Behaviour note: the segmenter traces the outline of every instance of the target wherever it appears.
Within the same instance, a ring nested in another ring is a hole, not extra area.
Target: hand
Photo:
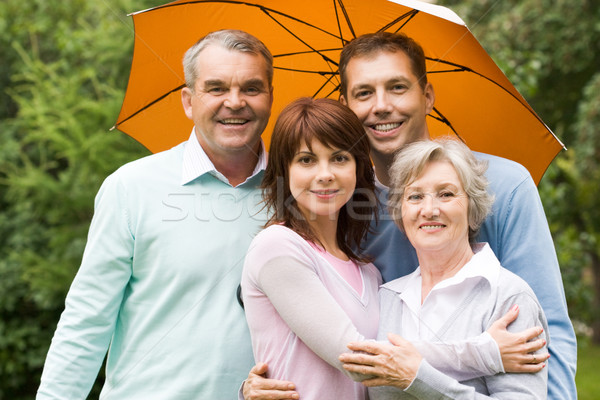
[[[299,394],[293,390],[295,390],[295,385],[291,382],[272,379],[268,379],[264,377],[268,368],[267,364],[263,363],[257,363],[251,370],[246,380],[243,385],[243,395],[245,400],[269,400],[273,399],[284,400],[291,399],[295,400],[299,399]]]
[[[520,373],[534,373],[539,371],[545,367],[545,361],[551,356],[546,352],[539,354],[532,354],[543,348],[547,344],[544,339],[533,340],[543,333],[543,329],[539,327],[530,328],[517,333],[508,332],[507,327],[517,318],[519,311],[518,305],[514,305],[505,315],[493,323],[487,331],[497,343],[499,347],[505,372]]]
[[[422,357],[413,345],[398,335],[389,334],[388,338],[392,345],[369,341],[348,344],[348,348],[356,353],[344,353],[339,358],[346,370],[372,376],[362,382],[365,386],[394,386],[404,390],[409,386],[416,376]]]

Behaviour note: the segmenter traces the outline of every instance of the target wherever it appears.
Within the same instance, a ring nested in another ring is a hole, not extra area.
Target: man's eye
[[[207,92],[213,94],[220,94],[225,92],[225,89],[221,87],[210,87],[212,88],[208,88]]]
[[[363,99],[368,97],[371,93],[371,91],[367,90],[363,90],[356,92],[354,95],[355,98],[359,99]]]
[[[394,92],[403,92],[407,90],[407,86],[402,84],[397,84],[391,87]]]
[[[260,90],[256,87],[249,87],[244,90],[246,94],[253,95],[260,93]]]

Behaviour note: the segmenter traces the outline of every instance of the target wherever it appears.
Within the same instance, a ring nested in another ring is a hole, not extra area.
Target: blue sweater
[[[37,399],[86,399],[109,346],[105,382],[101,399],[235,399],[239,386],[253,365],[252,348],[243,310],[238,304],[236,296],[245,254],[251,240],[266,220],[261,210],[259,185],[262,172],[235,188],[206,173],[185,185],[180,184],[184,143],[170,150],[127,164],[106,179],[96,197],[95,210],[81,267],[73,283],[47,358]]]
[[[492,213],[485,221],[477,238],[477,242],[488,242],[503,266],[525,280],[534,291],[548,319],[550,337],[549,350],[551,357],[548,363],[549,379],[548,399],[561,400],[576,399],[575,373],[577,360],[576,339],[568,314],[562,280],[556,254],[541,201],[536,187],[527,170],[519,164],[506,159],[475,152],[477,157],[488,161],[487,177],[490,183],[489,191],[496,196]],[[373,263],[379,268],[386,282],[413,272],[418,265],[416,253],[406,237],[395,225],[387,210],[387,189],[382,189],[379,194],[382,205],[379,225],[372,224],[375,232],[367,237],[365,252],[374,257]]]

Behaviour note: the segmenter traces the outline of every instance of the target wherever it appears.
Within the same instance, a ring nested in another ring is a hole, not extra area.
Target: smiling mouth
[[[376,124],[371,126],[372,128],[373,129],[379,132],[385,132],[383,133],[390,131],[399,127],[403,124],[401,123],[384,123],[380,124]]]
[[[227,119],[223,119],[219,121],[221,124],[230,125],[242,125],[249,121],[245,119],[235,118],[229,118]]]
[[[438,224],[440,225],[424,225],[420,227],[420,229],[427,230],[431,230],[444,228],[446,226],[442,224]]]
[[[339,192],[339,190],[336,190],[330,189],[328,190],[311,190],[310,192],[318,196],[325,197],[333,196]]]

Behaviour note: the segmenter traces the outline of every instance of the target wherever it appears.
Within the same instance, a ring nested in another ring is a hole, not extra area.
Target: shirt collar
[[[207,173],[209,173],[225,183],[230,184],[225,176],[217,170],[212,162],[200,144],[193,128],[190,137],[186,143],[183,156],[182,172],[181,185],[184,185]],[[252,174],[247,179],[247,180],[253,177],[266,168],[267,162],[267,155],[264,143],[261,139],[259,158]]]
[[[496,286],[499,276],[501,266],[499,261],[491,249],[488,243],[476,243],[473,247],[474,254],[470,261],[454,276],[449,279],[453,280],[449,283],[455,284],[459,283],[469,278],[480,277],[486,279],[492,287]]]
[[[495,287],[498,280],[501,266],[500,263],[487,243],[478,243],[473,246],[474,254],[470,261],[459,270],[456,275],[441,282],[436,285],[436,289],[460,283],[470,278],[483,278],[487,280],[491,287]],[[389,282],[382,286],[399,294],[403,292],[417,281],[420,283],[420,267],[404,279],[397,279]]]

